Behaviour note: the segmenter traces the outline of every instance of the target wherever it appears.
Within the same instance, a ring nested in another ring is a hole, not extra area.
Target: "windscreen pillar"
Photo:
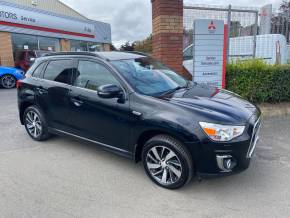
[[[12,43],[11,34],[7,32],[0,32],[0,66],[15,66],[14,61],[13,52]]]
[[[152,31],[153,39],[153,57],[159,60],[183,76],[188,77],[183,69],[183,0],[151,0],[152,6],[152,13],[153,33]]]

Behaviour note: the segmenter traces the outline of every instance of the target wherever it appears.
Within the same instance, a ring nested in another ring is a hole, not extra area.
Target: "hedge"
[[[286,101],[290,101],[290,65],[269,65],[260,60],[251,60],[247,61],[239,62],[228,64],[227,68],[226,81],[226,89],[234,92],[244,97],[252,102],[259,103],[263,102],[276,103]]]

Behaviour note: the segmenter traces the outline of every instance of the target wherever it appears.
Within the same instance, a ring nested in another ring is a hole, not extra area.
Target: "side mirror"
[[[113,98],[120,98],[122,96],[122,92],[123,92],[121,88],[120,87],[116,85],[109,84],[107,85],[103,85],[99,87],[98,86],[97,92],[99,97],[108,99]]]

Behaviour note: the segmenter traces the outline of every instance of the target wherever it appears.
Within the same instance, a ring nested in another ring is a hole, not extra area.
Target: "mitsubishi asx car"
[[[103,52],[93,53],[72,52],[68,53],[53,53],[37,59],[27,73],[26,78],[17,82],[20,123],[25,127],[28,134],[33,140],[40,141],[47,140],[53,134],[72,137],[97,144],[106,150],[131,159],[137,162],[141,161],[148,176],[153,182],[162,187],[170,189],[180,188],[191,180],[193,176],[203,177],[231,175],[246,170],[249,166],[259,138],[259,131],[261,124],[261,112],[255,105],[247,101],[238,95],[225,90],[194,83],[185,79],[172,70],[153,58],[140,54],[121,52]]]

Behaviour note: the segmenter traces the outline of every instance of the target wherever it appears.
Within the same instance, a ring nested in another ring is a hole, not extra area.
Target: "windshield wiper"
[[[167,95],[175,92],[181,89],[185,89],[186,87],[177,86],[176,88],[172,89],[169,90],[161,93],[161,96]]]

